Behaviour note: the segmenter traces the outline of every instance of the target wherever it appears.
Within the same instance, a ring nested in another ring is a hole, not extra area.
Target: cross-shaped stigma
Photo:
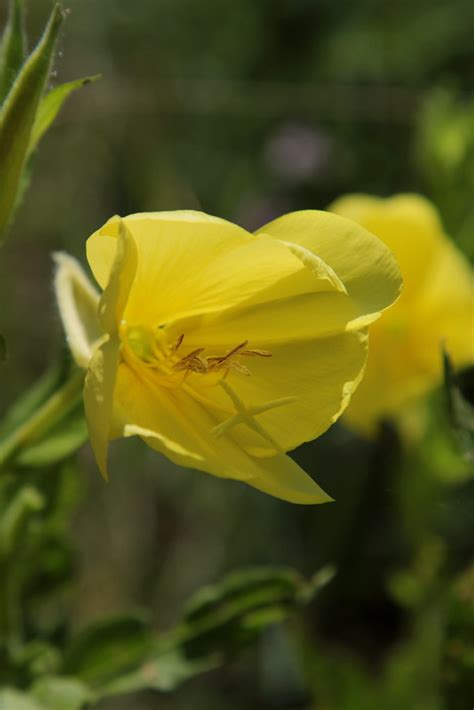
[[[212,433],[217,437],[221,437],[238,424],[244,424],[256,432],[272,445],[275,449],[277,453],[284,453],[284,450],[273,437],[255,418],[255,416],[275,408],[294,402],[298,398],[290,396],[272,400],[263,404],[247,407],[238,396],[231,386],[224,379],[219,382],[231,400],[237,412],[229,418],[212,429]]]

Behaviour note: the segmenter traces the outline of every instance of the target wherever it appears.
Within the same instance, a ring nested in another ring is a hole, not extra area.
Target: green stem
[[[0,442],[0,469],[4,466],[19,449],[39,438],[63,417],[71,411],[78,401],[84,384],[84,372],[80,370],[75,370],[63,386],[55,392],[23,423]]]

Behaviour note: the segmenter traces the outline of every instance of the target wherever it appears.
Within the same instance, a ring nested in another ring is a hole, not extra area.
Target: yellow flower
[[[78,364],[87,367],[84,394],[86,416],[93,449],[102,474],[106,477],[108,441],[116,437],[137,435],[174,462],[219,476],[241,480],[267,493],[295,503],[321,503],[331,499],[285,452],[321,434],[339,417],[363,374],[367,347],[367,327],[397,298],[401,283],[398,265],[385,245],[357,224],[329,213],[309,211],[285,215],[252,234],[229,222],[198,212],[180,211],[113,217],[87,241],[88,262],[103,293],[96,309],[91,285],[84,291],[82,270],[71,257],[59,254],[56,287],[59,307],[70,346]]]
[[[421,396],[441,382],[442,372],[441,346],[444,344],[456,364],[462,366],[474,361],[474,289],[472,271],[466,260],[444,233],[437,211],[427,200],[418,195],[403,194],[387,199],[383,199],[364,195],[351,195],[340,198],[329,207],[332,212],[353,219],[383,240],[393,252],[398,260],[404,281],[403,294],[393,309],[370,330],[370,352],[364,379],[345,414],[345,420],[364,433],[372,434],[378,420],[384,417],[393,417],[402,425],[413,426],[415,418],[409,418]]]

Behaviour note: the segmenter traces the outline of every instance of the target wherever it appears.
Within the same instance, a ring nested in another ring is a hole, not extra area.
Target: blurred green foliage
[[[416,447],[402,442],[390,422],[383,423],[376,442],[364,442],[339,425],[294,454],[337,500],[323,509],[291,506],[231,483],[177,469],[133,442],[121,442],[113,456],[111,485],[101,483],[86,448],[70,460],[86,436],[78,400],[65,419],[10,448],[0,480],[1,710],[75,710],[91,700],[97,710],[183,710],[307,708],[311,710],[465,710],[474,698],[474,488],[472,472],[472,371],[454,373],[446,359],[446,384],[428,399],[426,436]],[[474,260],[474,106],[473,4],[468,0],[385,3],[317,0],[242,1],[224,6],[216,0],[143,0],[132,7],[126,0],[72,0],[49,80],[39,75],[35,103],[22,103],[30,112],[15,164],[23,169],[14,192],[21,192],[31,168],[31,148],[58,114],[64,100],[89,79],[57,84],[57,76],[104,75],[104,80],[71,100],[35,157],[35,179],[16,215],[14,234],[1,254],[0,303],[0,331],[8,336],[9,360],[2,364],[2,439],[9,440],[68,383],[69,365],[55,367],[19,400],[18,396],[58,357],[59,327],[52,303],[50,250],[64,248],[83,259],[85,237],[113,213],[199,207],[252,228],[290,209],[324,206],[344,192],[390,193],[413,190],[426,194],[439,207],[447,231],[470,258]],[[26,52],[25,28],[38,37],[53,3],[43,0],[28,4],[12,0],[10,21],[1,50],[0,94],[21,96],[21,80],[11,89]],[[311,579],[314,570],[330,564],[338,571],[332,579]],[[0,156],[8,155],[12,145],[0,132]],[[222,578],[203,593],[197,589]]]
[[[15,209],[20,200],[26,184],[28,161],[42,137],[53,122],[69,94],[97,77],[92,77],[65,84],[44,95],[59,32],[64,17],[59,5],[55,4],[44,33],[36,48],[29,56],[25,56],[24,47],[23,13],[24,9],[23,0],[11,0],[9,19],[2,38],[0,62],[0,183],[0,237],[4,238],[5,232],[10,224]]]

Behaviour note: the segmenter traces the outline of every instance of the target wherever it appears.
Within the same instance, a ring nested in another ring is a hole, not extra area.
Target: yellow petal
[[[106,339],[95,352],[91,360],[86,375],[84,389],[84,406],[91,444],[98,466],[103,476],[107,479],[107,456],[114,402],[114,392],[119,356],[120,342],[116,336],[106,336]]]
[[[394,252],[399,260],[404,278],[404,288],[401,298],[383,318],[371,327],[369,354],[366,373],[345,414],[345,420],[365,434],[373,434],[380,419],[384,417],[396,417],[399,423],[415,420],[410,416],[420,397],[442,381],[441,345],[445,345],[458,366],[474,362],[474,288],[472,271],[467,261],[443,233],[438,215],[434,207],[425,199],[416,195],[401,195],[386,199],[353,194],[335,202],[332,209],[358,220],[366,227],[374,231]]]
[[[140,435],[153,448],[163,453],[178,465],[195,468],[220,477],[236,479],[290,502],[312,504],[331,500],[301,468],[287,456],[280,455],[267,459],[259,459],[248,455],[235,441],[232,434],[218,439],[212,436],[212,430],[219,420],[214,412],[203,405],[183,389],[160,388],[144,373],[136,374],[124,363],[119,367],[116,391],[116,403],[123,422],[123,435]]]
[[[258,415],[258,421],[283,452],[318,437],[334,423],[348,404],[351,395],[358,385],[363,375],[367,353],[367,331],[344,333],[333,337],[296,343],[287,342],[271,347],[272,357],[240,357],[239,361],[247,367],[251,373],[248,377],[231,369],[226,380],[241,400],[248,405],[261,405],[286,398],[287,402],[282,406],[270,407]],[[238,424],[233,429],[233,438],[253,456],[275,456],[275,447],[246,425]],[[210,405],[214,404],[220,418],[228,418],[232,413],[228,397],[222,387],[214,386],[200,391]],[[190,388],[199,386],[199,375],[189,375],[186,385]]]
[[[358,305],[361,315],[378,313],[393,303],[398,297],[401,286],[401,279],[399,269],[393,255],[382,242],[356,223],[339,216],[325,212],[309,210],[285,215],[259,229],[257,234],[266,234],[276,239],[296,243],[313,252],[332,268],[346,288],[349,295]]]
[[[99,295],[76,259],[64,253],[55,253],[54,258],[57,267],[54,280],[55,293],[60,315],[70,350],[75,361],[81,368],[86,368],[92,356],[93,351],[103,334],[99,322],[97,313],[99,300]]]
[[[301,467],[288,456],[282,455],[273,458],[259,459],[258,464],[262,472],[260,476],[246,482],[261,491],[292,503],[303,504],[318,504],[332,502],[332,498],[325,493],[304,471]]]
[[[401,194],[387,199],[364,195],[349,195],[336,200],[328,209],[337,214],[352,219],[381,239],[395,255],[399,264],[404,280],[403,296],[407,297],[423,288],[424,281],[444,241],[441,222],[438,213],[430,202],[421,196],[413,194]]]
[[[133,236],[125,223],[119,219],[119,231],[114,257],[107,284],[99,303],[99,319],[104,331],[112,335],[118,332],[118,328],[127,304],[132,286],[137,272],[138,256],[137,250]]]
[[[243,304],[249,305],[309,292],[343,290],[343,286],[333,271],[320,260],[314,260],[310,268],[295,250],[278,241],[253,236],[237,226],[200,213],[185,212],[127,216],[123,220],[132,233],[138,249],[138,266],[136,280],[128,303],[126,317],[127,321],[158,326],[177,319],[213,313],[220,313]],[[119,219],[115,218],[88,239],[88,259],[99,284],[107,283]]]
[[[228,313],[217,314],[195,324],[189,324],[186,333],[186,344],[189,350],[195,347],[206,347],[206,354],[217,354],[230,349],[246,339],[252,348],[272,349],[280,344],[329,337],[349,331],[356,330],[371,322],[375,316],[360,317],[357,307],[352,299],[341,293],[321,293],[319,294],[305,294],[289,299],[275,299],[268,303],[237,309]],[[179,320],[175,327],[183,332]]]
[[[438,347],[441,340],[458,367],[474,362],[474,278],[472,269],[467,260],[450,241],[446,240],[438,252],[425,286],[418,299],[416,315],[424,325],[423,331],[426,335],[427,326],[431,324],[430,330],[435,335]],[[438,361],[438,371],[441,376],[440,360]]]
[[[111,434],[114,405],[114,392],[119,360],[120,344],[118,328],[135,275],[137,263],[137,254],[133,238],[125,225],[120,224],[113,265],[110,271],[108,282],[99,304],[99,316],[101,324],[108,334],[93,356],[86,375],[84,391],[85,412],[92,446],[102,476],[107,477],[107,456],[108,444]]]

